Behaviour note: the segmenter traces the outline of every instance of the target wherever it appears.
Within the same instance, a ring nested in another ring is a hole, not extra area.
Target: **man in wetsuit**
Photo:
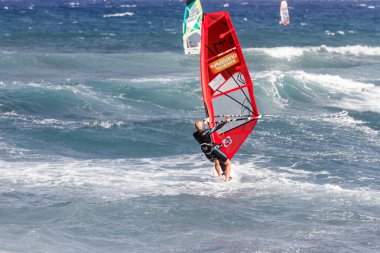
[[[218,176],[222,176],[221,167],[222,167],[224,177],[224,181],[230,181],[231,163],[227,156],[219,149],[219,145],[217,145],[212,141],[211,136],[212,133],[222,128],[229,120],[228,120],[211,129],[207,129],[203,130],[204,121],[195,121],[195,127],[197,131],[193,133],[194,138],[196,139],[201,146],[202,151],[210,161],[214,162],[216,172]]]

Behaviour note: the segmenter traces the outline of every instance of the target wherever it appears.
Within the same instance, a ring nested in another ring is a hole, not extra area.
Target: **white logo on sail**
[[[224,139],[222,141],[224,147],[227,147],[232,144],[232,138],[231,140],[230,136],[229,136]]]

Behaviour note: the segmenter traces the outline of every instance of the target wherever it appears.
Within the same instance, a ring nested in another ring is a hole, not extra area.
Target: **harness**
[[[217,145],[216,145],[213,143],[201,143],[200,145],[202,150],[205,154],[209,155],[213,152],[215,148],[219,148],[223,146],[221,144]]]

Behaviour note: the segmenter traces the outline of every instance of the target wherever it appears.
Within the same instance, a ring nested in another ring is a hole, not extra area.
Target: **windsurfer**
[[[231,162],[223,152],[219,149],[220,145],[213,143],[211,138],[211,134],[224,126],[229,120],[229,119],[217,125],[211,129],[207,129],[203,130],[204,124],[207,122],[203,121],[195,121],[195,127],[197,131],[193,133],[194,138],[196,139],[201,146],[202,151],[210,161],[214,162],[217,175],[221,178],[224,174],[224,181],[229,181],[230,179],[231,166]],[[223,169],[223,174],[222,172]]]

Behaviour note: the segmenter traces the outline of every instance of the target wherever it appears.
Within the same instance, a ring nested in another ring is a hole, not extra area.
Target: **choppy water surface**
[[[292,24],[286,27],[278,26],[278,1],[204,1],[203,7],[206,12],[229,10],[241,42],[254,84],[259,111],[264,115],[249,138],[233,160],[234,181],[225,184],[214,177],[211,164],[204,158],[192,136],[194,120],[204,117],[199,74],[199,56],[183,56],[181,45],[181,22],[184,5],[183,1],[19,1],[0,1],[0,171],[0,251],[13,252],[378,252],[380,248],[380,137],[380,5],[378,1],[288,1]]]

